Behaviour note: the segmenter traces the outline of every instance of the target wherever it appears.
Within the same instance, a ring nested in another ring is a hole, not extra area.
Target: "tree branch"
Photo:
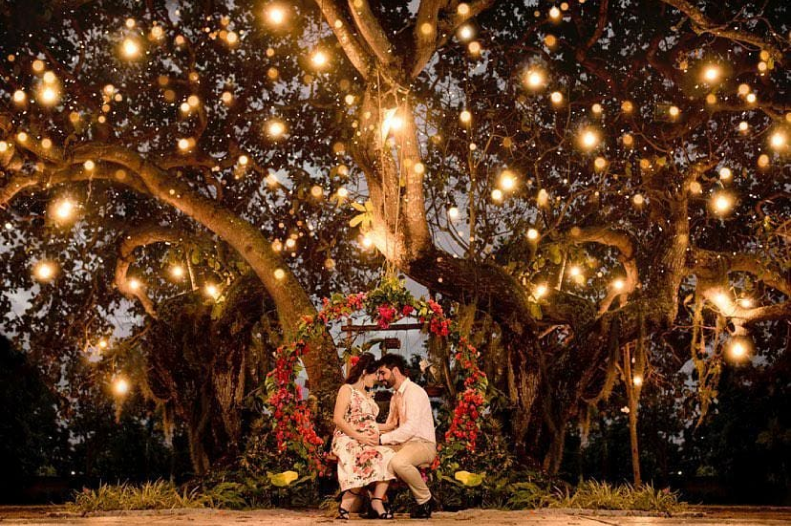
[[[351,25],[344,17],[340,7],[335,0],[315,0],[323,14],[325,19],[338,39],[346,55],[365,80],[367,80],[374,67],[373,58],[370,53],[358,40],[357,36],[350,31]]]
[[[392,44],[385,33],[375,16],[371,10],[368,0],[349,0],[349,9],[355,22],[357,29],[381,64],[385,66],[389,66],[395,57],[394,57]]]

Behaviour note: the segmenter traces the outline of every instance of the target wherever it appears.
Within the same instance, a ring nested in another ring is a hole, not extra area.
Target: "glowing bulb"
[[[741,121],[738,126],[739,131],[743,133],[746,133],[749,129],[749,124],[745,121]]]
[[[278,5],[270,5],[265,12],[266,17],[269,23],[276,26],[281,25],[285,22],[286,18],[286,12],[284,8]]]
[[[770,137],[770,144],[773,149],[777,151],[784,149],[787,145],[787,136],[785,132],[781,130],[777,130]]]
[[[632,102],[627,100],[622,103],[621,108],[624,113],[630,113],[634,110],[634,106]]]
[[[633,378],[633,385],[640,387],[643,383],[643,379],[642,376],[638,375],[635,375]]]
[[[286,275],[285,271],[281,268],[277,268],[274,272],[274,277],[278,280],[282,280],[284,279]]]
[[[124,396],[128,393],[130,388],[129,384],[127,380],[123,378],[116,378],[113,384],[113,392],[118,396]]]
[[[38,91],[38,100],[44,105],[53,105],[57,103],[60,98],[60,94],[56,86],[52,85],[47,85]]]
[[[752,308],[754,305],[753,299],[746,297],[738,300],[739,305],[744,308]]]
[[[614,290],[619,291],[623,290],[625,286],[625,282],[621,279],[617,279],[612,282],[612,286]]]
[[[534,228],[530,228],[527,232],[527,238],[532,241],[538,240],[539,236],[539,232]]]
[[[207,284],[205,287],[205,293],[209,296],[215,299],[219,296],[219,290],[217,286],[213,284]]]
[[[714,196],[712,203],[715,212],[721,215],[726,214],[731,208],[733,204],[733,201],[731,197],[724,193],[719,193]]]
[[[311,56],[311,63],[315,68],[320,69],[325,67],[329,63],[329,59],[328,55],[324,52],[320,50],[314,52]]]
[[[468,44],[468,48],[469,52],[473,55],[477,55],[480,54],[482,47],[479,41],[473,41]]]
[[[581,275],[581,271],[580,267],[576,265],[573,265],[569,267],[568,271],[568,275],[573,278]]]
[[[72,218],[75,212],[76,205],[69,199],[62,199],[54,204],[52,210],[53,214],[57,220],[62,221],[67,221]]]
[[[190,143],[189,139],[183,138],[182,138],[178,140],[178,148],[183,151],[187,151],[190,147]]]
[[[499,184],[500,188],[504,191],[511,191],[515,188],[517,181],[516,175],[511,171],[506,169],[502,172],[499,180]]]
[[[583,148],[587,150],[594,149],[599,143],[600,138],[598,133],[592,129],[588,129],[583,131],[580,137],[580,143]]]
[[[530,68],[525,75],[525,82],[530,89],[536,90],[542,88],[546,83],[546,77],[545,73],[541,70],[536,68]]]
[[[746,337],[736,337],[731,340],[727,350],[729,356],[732,360],[739,361],[748,358],[752,347],[751,343]]]
[[[547,294],[548,290],[548,286],[544,284],[540,284],[535,287],[533,291],[533,295],[535,299],[539,299]]]
[[[719,171],[719,176],[721,180],[726,181],[731,179],[733,174],[731,169],[727,167],[722,167]]]
[[[279,120],[271,120],[267,125],[267,132],[270,137],[274,139],[277,139],[283,136],[286,130],[285,124]]]
[[[0,153],[5,153],[9,148],[9,147],[8,143],[4,141],[0,141]]]
[[[133,278],[128,281],[128,285],[130,289],[130,290],[135,291],[140,289],[142,285],[140,281],[134,278]]]
[[[35,279],[41,282],[47,282],[54,278],[57,272],[57,268],[55,264],[50,262],[42,261],[37,263],[34,267],[34,272],[33,272]]]
[[[369,235],[365,233],[362,240],[362,244],[365,249],[370,249],[373,245],[373,241]]]
[[[339,189],[338,187],[337,193],[338,197],[343,199],[347,198],[349,194],[348,190],[344,187],[340,187]]]
[[[181,265],[175,265],[171,267],[170,272],[172,277],[176,279],[181,279],[185,274],[184,266],[183,268]]]
[[[745,96],[750,93],[751,89],[749,85],[747,84],[743,83],[738,86],[738,87],[737,91],[740,96]]]
[[[105,338],[101,338],[98,342],[98,344],[97,344],[100,349],[106,349],[108,346],[108,342]]]
[[[18,104],[24,103],[26,100],[26,95],[24,91],[22,90],[16,90],[13,95],[13,101]]]
[[[503,192],[499,189],[496,189],[492,190],[491,195],[492,199],[497,202],[502,201],[503,197]]]
[[[465,16],[469,14],[470,12],[470,8],[468,4],[466,3],[460,3],[457,7],[457,13],[460,15]]]
[[[596,170],[600,171],[605,169],[607,165],[607,160],[603,157],[597,157],[594,161],[594,166]]]
[[[124,55],[128,58],[135,58],[139,55],[141,50],[140,46],[137,41],[131,38],[125,38],[122,44],[122,50]]]
[[[94,170],[96,166],[94,161],[90,160],[86,160],[83,165],[84,169],[87,171],[92,171]]]
[[[450,207],[448,210],[448,215],[451,220],[455,220],[459,218],[460,213],[458,208],[456,207]]]
[[[554,20],[558,20],[561,16],[561,12],[559,8],[555,6],[554,6],[550,9],[549,14],[550,18]]]
[[[627,133],[622,136],[622,142],[624,146],[628,147],[632,147],[634,143],[634,139],[632,135]]]
[[[635,194],[632,199],[634,205],[638,206],[638,207],[643,205],[645,201],[645,198],[640,194]]]
[[[465,42],[471,40],[474,36],[474,32],[473,28],[469,25],[463,25],[458,31],[458,36],[460,40]]]
[[[757,99],[757,97],[755,93],[749,93],[746,97],[746,101],[751,104],[752,104],[756,103]]]
[[[550,98],[553,104],[560,105],[563,101],[563,95],[560,91],[556,91],[551,94]]]
[[[467,111],[469,110],[465,110],[460,113],[460,117],[459,117],[462,123],[468,124],[471,120],[472,117],[471,112]]]
[[[57,82],[57,78],[55,74],[51,71],[47,71],[42,77],[43,81],[47,84],[53,84]]]
[[[719,66],[715,65],[709,65],[704,68],[703,73],[703,77],[704,81],[710,84],[717,82],[720,78],[722,74],[722,70]]]
[[[544,41],[545,45],[551,49],[555,47],[557,44],[557,37],[551,34],[548,34],[544,39]]]
[[[669,114],[671,118],[675,119],[676,118],[680,115],[680,109],[676,106],[671,106],[668,111]]]
[[[603,112],[603,108],[600,103],[597,103],[593,104],[591,109],[594,114],[599,115]]]

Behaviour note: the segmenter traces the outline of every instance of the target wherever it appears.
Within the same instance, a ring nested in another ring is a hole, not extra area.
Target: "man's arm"
[[[405,420],[398,428],[393,431],[380,435],[380,441],[383,445],[404,443],[415,436],[419,424],[421,413],[420,409],[421,391],[417,389],[411,389],[408,393],[404,393],[405,407],[406,411]],[[427,396],[425,401],[428,402]]]

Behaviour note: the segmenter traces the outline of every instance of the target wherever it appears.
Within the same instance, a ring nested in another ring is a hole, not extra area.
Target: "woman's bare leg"
[[[362,501],[361,497],[363,488],[353,488],[345,492],[340,503],[340,507],[350,512],[356,512],[360,507]]]

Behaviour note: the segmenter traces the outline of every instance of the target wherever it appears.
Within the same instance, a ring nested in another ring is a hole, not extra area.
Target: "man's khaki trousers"
[[[412,440],[402,444],[388,445],[397,452],[390,462],[390,467],[399,479],[408,485],[418,504],[423,504],[431,499],[431,494],[419,471],[418,466],[432,463],[437,453],[436,444],[430,441],[418,440]]]

